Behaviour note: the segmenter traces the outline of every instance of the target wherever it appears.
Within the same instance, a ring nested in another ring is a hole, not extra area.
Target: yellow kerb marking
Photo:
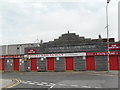
[[[16,86],[21,83],[21,80],[15,79],[17,82],[16,83],[11,85],[5,88],[11,88]]]

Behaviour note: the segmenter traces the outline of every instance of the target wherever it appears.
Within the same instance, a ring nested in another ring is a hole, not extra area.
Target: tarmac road
[[[21,89],[21,90],[23,89],[28,90],[26,89],[32,90],[36,89],[41,90],[45,89],[46,90],[57,90],[63,88],[62,90],[77,90],[75,89],[84,90],[105,90],[118,90],[118,75],[116,74],[108,74],[104,72],[105,73],[87,72],[12,72],[6,73],[6,72],[2,74],[2,78],[5,79],[18,79],[16,80],[20,81],[18,85],[13,85],[15,86],[11,87],[12,90]]]

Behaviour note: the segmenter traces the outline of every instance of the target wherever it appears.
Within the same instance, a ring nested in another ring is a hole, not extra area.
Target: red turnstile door
[[[118,70],[119,69],[118,60],[118,56],[110,56],[109,58],[110,70]]]
[[[94,56],[87,56],[86,59],[86,70],[91,71],[95,70],[95,63]]]
[[[47,58],[47,70],[50,71],[54,71],[54,58]]]
[[[66,57],[66,70],[69,71],[73,71],[74,69],[73,58],[71,57]]]
[[[17,58],[15,59],[14,60],[14,71],[19,71],[19,59]]]
[[[4,71],[4,66],[5,62],[4,64],[4,59],[0,59],[0,71]]]
[[[33,58],[31,58],[31,71],[37,71],[37,59]]]

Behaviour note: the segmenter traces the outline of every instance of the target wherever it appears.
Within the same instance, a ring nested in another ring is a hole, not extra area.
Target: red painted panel
[[[107,52],[87,52],[86,55],[89,56],[103,56],[108,55],[108,54]],[[116,51],[117,52],[113,52],[109,51],[111,52],[109,53],[111,55],[120,55],[120,52]]]
[[[118,56],[110,56],[109,59],[110,66],[110,70],[118,70],[119,69],[118,60]]]
[[[8,56],[0,56],[0,58],[20,58],[20,55],[8,55],[10,56],[6,55]]]
[[[37,71],[37,59],[36,58],[32,58],[31,61],[31,71]]]
[[[109,59],[110,68],[109,66],[110,70],[113,70],[113,63],[111,55],[109,58]]]
[[[92,71],[90,70],[95,70],[95,63],[94,56],[87,56],[86,59],[86,70]]]
[[[54,58],[47,58],[47,70],[50,71],[54,71]]]
[[[66,70],[74,70],[73,58],[71,57],[66,57]]]
[[[120,44],[110,44],[109,47],[110,50],[120,50]]]
[[[15,59],[14,60],[14,71],[19,71],[19,59],[17,58]]]
[[[29,49],[27,53],[30,54],[36,54],[36,49]]]
[[[0,59],[0,71],[4,71],[4,59]]]

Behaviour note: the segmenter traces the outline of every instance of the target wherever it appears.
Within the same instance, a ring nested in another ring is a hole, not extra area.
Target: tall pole
[[[110,54],[109,49],[109,31],[108,18],[108,5],[110,1],[111,0],[107,0],[106,11],[106,23],[107,27],[106,25],[107,29],[107,52],[108,58],[107,56],[108,64],[108,73],[110,71],[109,58],[109,52]]]

